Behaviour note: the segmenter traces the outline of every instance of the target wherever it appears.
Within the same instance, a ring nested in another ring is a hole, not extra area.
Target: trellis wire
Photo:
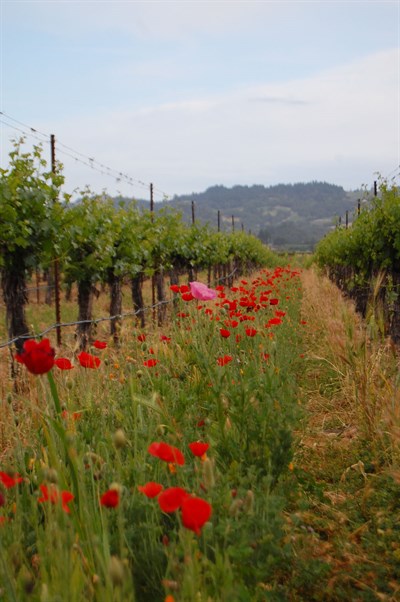
[[[27,334],[20,335],[0,344],[0,349],[8,347],[18,340],[25,339],[40,338],[55,329],[73,326],[77,326],[83,324],[91,324],[95,325],[102,322],[123,319],[129,317],[134,317],[140,315],[140,314],[150,310],[154,310],[163,305],[167,305],[173,302],[173,298],[169,299],[163,300],[151,305],[141,308],[137,310],[111,316],[104,316],[96,319],[57,323],[53,324],[40,333],[36,334],[27,333]],[[226,276],[218,278],[215,282],[218,283],[231,279],[237,271],[236,267]],[[32,287],[34,291],[36,287]]]

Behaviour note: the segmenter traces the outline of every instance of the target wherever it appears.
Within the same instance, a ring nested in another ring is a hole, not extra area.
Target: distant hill
[[[184,220],[190,223],[192,219],[192,202],[194,202],[195,219],[217,228],[218,211],[220,211],[221,230],[232,230],[232,216],[234,216],[235,228],[250,231],[275,248],[294,250],[310,250],[333,226],[340,215],[343,220],[347,209],[350,222],[362,192],[346,192],[342,187],[324,182],[313,181],[309,183],[281,184],[268,187],[262,185],[225,187],[221,185],[213,186],[201,193],[175,196],[169,201],[157,202],[154,208],[172,207],[181,212]]]

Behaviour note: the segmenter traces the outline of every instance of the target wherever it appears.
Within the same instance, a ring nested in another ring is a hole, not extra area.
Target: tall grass
[[[292,552],[287,542],[283,513],[292,458],[292,432],[298,418],[298,373],[302,364],[299,274],[292,269],[278,269],[238,283],[232,290],[221,288],[216,302],[179,301],[174,319],[161,331],[151,326],[144,332],[124,323],[120,348],[90,349],[102,359],[99,369],[84,369],[74,360],[71,346],[57,352],[75,361],[71,371],[53,370],[54,385],[44,376],[23,375],[19,389],[4,384],[2,431],[4,445],[1,470],[10,475],[18,473],[24,481],[2,491],[0,569],[2,596],[7,600],[105,600],[177,600],[265,600],[285,596],[287,568]],[[181,487],[192,496],[206,500],[212,507],[211,517],[197,533],[184,526],[181,512],[162,512],[156,498],[150,500],[137,488],[151,481],[164,487]],[[147,452],[151,443],[162,441],[184,452],[184,465],[159,460]],[[210,444],[205,458],[194,457],[187,445],[199,439]],[[100,502],[104,493],[117,490],[119,503],[110,508]],[[75,497],[62,507],[62,492],[69,492]],[[47,487],[54,502],[43,499],[43,486]],[[220,334],[221,327],[231,332],[228,338]],[[59,398],[61,413],[56,411]]]

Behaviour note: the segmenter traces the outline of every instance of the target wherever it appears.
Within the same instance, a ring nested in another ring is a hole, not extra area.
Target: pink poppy
[[[194,281],[189,283],[191,292],[194,298],[204,301],[215,299],[217,296],[217,291],[213,289],[208,288],[205,284],[198,282]]]

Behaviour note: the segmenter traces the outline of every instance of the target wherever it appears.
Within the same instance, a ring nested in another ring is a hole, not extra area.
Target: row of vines
[[[354,300],[357,309],[365,318],[371,310],[377,323],[383,334],[389,334],[396,343],[400,342],[400,197],[398,187],[383,180],[379,183],[379,193],[357,217],[349,228],[338,227],[319,242],[316,251],[316,262],[326,270],[330,278],[347,294]]]
[[[24,339],[30,332],[26,322],[27,284],[34,273],[40,270],[52,274],[54,265],[59,269],[67,296],[76,283],[78,294],[77,335],[81,349],[85,349],[92,336],[92,303],[96,285],[105,286],[110,292],[111,335],[118,341],[119,317],[122,310],[122,284],[127,283],[131,287],[133,308],[137,311],[143,327],[145,319],[142,289],[145,279],[152,279],[154,300],[158,306],[158,322],[162,323],[165,316],[165,279],[169,278],[171,284],[178,284],[181,276],[194,281],[198,270],[207,271],[209,283],[256,268],[272,261],[273,255],[258,239],[243,232],[229,234],[213,231],[206,225],[186,226],[177,212],[165,211],[152,212],[140,210],[134,201],[117,206],[107,194],[95,195],[88,189],[82,192],[79,202],[72,203],[70,195],[61,192],[64,181],[61,164],[49,171],[42,155],[42,148],[38,145],[31,153],[23,152],[23,140],[16,142],[10,157],[9,168],[0,170],[0,260],[1,280],[9,339],[15,339],[17,349],[21,349]]]

